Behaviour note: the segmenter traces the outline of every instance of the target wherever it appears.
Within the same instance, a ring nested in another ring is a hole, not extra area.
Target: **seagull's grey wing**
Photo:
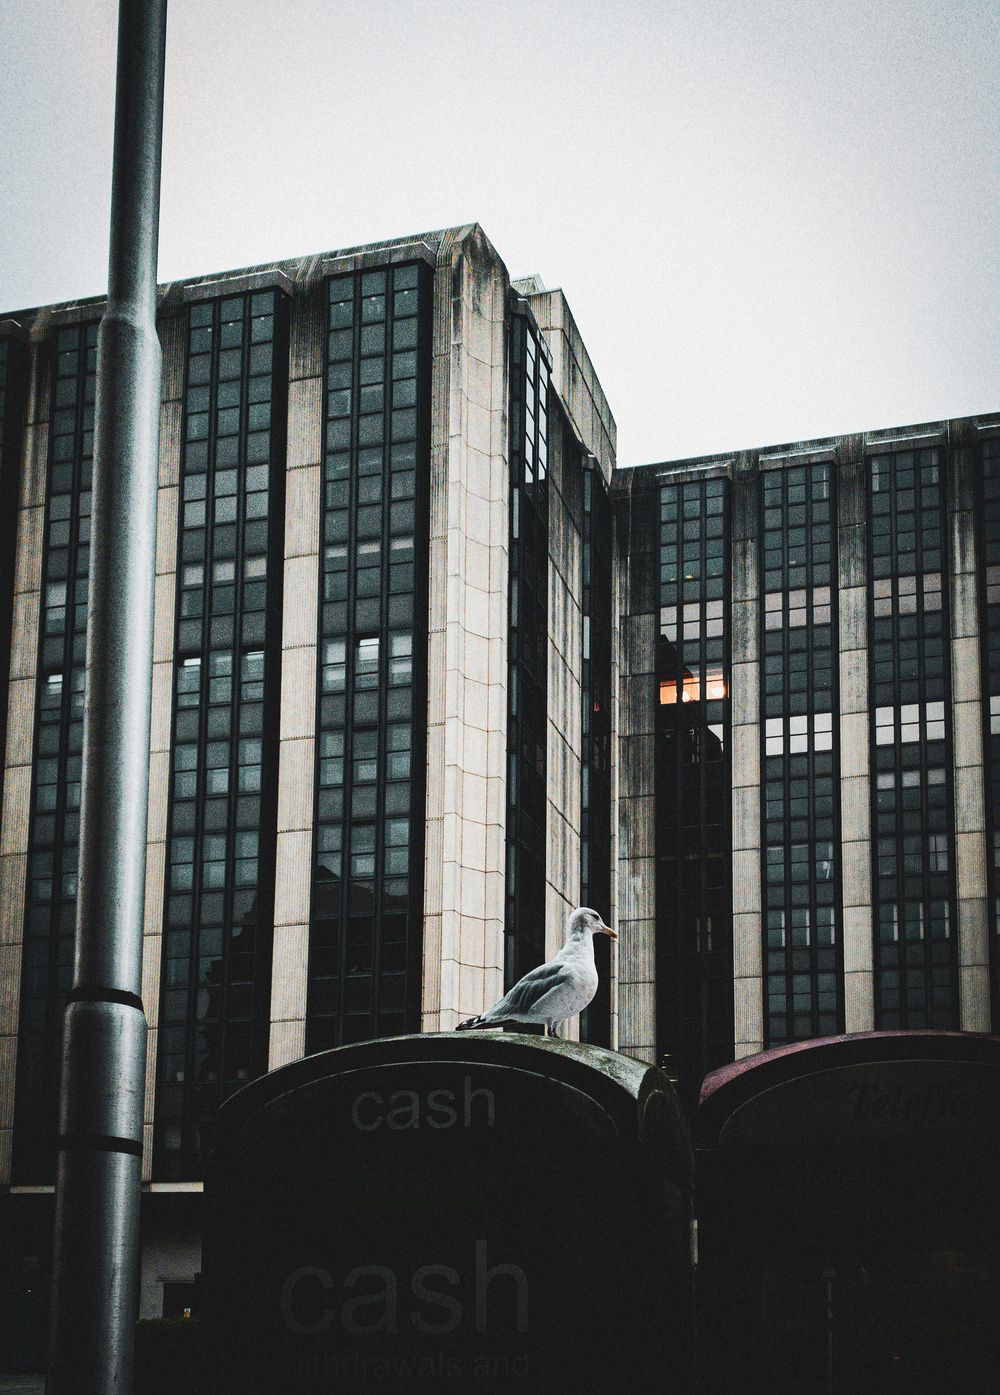
[[[561,985],[567,979],[567,970],[565,965],[557,961],[542,965],[530,971],[511,988],[497,1007],[509,1012],[521,1012],[531,1010],[550,990]]]

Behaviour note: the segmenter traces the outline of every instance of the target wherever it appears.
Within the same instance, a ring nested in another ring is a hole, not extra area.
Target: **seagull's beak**
[[[600,925],[594,927],[594,933],[604,933],[614,940],[617,940],[617,933],[602,922]]]

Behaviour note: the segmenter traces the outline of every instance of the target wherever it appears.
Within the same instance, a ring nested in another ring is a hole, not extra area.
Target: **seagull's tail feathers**
[[[474,1017],[466,1020],[459,1022],[455,1030],[460,1031],[475,1029],[481,1025],[481,1017]]]

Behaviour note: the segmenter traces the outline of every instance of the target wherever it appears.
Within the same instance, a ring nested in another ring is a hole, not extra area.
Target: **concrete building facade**
[[[601,990],[572,1034],[666,1066],[691,1108],[708,1073],[767,1049],[844,1034],[899,1030],[990,1031],[1000,980],[1000,414],[617,470],[614,420],[565,298],[533,278],[514,282],[479,226],[473,225],[162,287],[159,311],[163,372],[143,997],[149,1028],[144,1164],[144,1316],[176,1309],[197,1273],[202,1160],[218,1105],[245,1081],[309,1053],[378,1036],[449,1030],[558,948],[567,911],[587,903],[614,919],[620,941],[598,946]],[[17,1293],[25,1260],[47,1261],[61,1016],[72,973],[98,300],[26,311],[0,321],[0,531],[0,651],[5,742],[0,833],[0,1189],[15,1244],[7,1284]]]
[[[603,866],[581,841],[581,806],[610,830],[609,730],[595,748],[587,707],[596,688],[610,708],[610,645],[588,652],[591,594],[611,579],[587,580],[595,509],[606,525],[616,426],[562,293],[512,281],[481,229],[472,226],[161,288],[159,311],[163,372],[143,997],[149,1029],[144,1169],[147,1207],[142,1313],[154,1317],[198,1271],[196,1206],[214,1109],[240,1083],[314,1050],[375,1036],[447,1029],[490,1006],[509,983],[557,949],[566,915],[580,897],[581,864]],[[44,1254],[53,1177],[60,1024],[72,972],[96,346],[100,300],[15,314],[2,323],[5,381],[2,489],[16,499],[17,543],[4,555],[10,674],[0,877],[3,965],[0,1025],[0,1183],[24,1220],[21,1249]],[[609,1043],[611,994],[588,1028]]]
[[[644,914],[635,918],[654,972],[630,1040],[654,1040],[690,1095],[709,1071],[754,1053],[804,1040],[875,1030],[990,1031],[996,1000],[997,934],[997,578],[999,416],[990,415],[618,471],[613,487],[622,607],[620,742],[647,741],[641,770],[657,772],[649,795],[638,777],[619,789],[621,904],[628,884],[643,888]]]

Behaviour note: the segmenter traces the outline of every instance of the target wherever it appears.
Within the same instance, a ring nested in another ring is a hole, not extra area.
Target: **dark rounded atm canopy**
[[[710,1073],[703,1084],[695,1122],[696,1141],[701,1148],[893,1144],[934,1140],[944,1143],[1000,1143],[1000,1037],[964,1032],[898,1031],[859,1033],[796,1043],[749,1056]]]
[[[394,1038],[347,1046],[291,1063],[242,1089],[221,1108],[207,1172],[204,1268],[207,1306],[220,1360],[218,1390],[236,1395],[326,1395],[333,1388],[358,1395],[395,1395],[415,1388],[475,1389],[483,1395],[626,1387],[635,1395],[685,1391],[690,1387],[692,1145],[670,1078],[655,1067],[594,1046],[517,1034],[464,1032]]]
[[[670,1078],[660,1069],[616,1052],[578,1042],[501,1032],[416,1034],[336,1048],[297,1060],[275,1070],[237,1091],[221,1108],[216,1122],[215,1149],[221,1148],[256,1116],[269,1110],[282,1097],[354,1071],[437,1062],[481,1064],[548,1078],[576,1089],[602,1106],[623,1137],[634,1137],[654,1148],[665,1175],[684,1190],[693,1188],[694,1160],[689,1128]]]

